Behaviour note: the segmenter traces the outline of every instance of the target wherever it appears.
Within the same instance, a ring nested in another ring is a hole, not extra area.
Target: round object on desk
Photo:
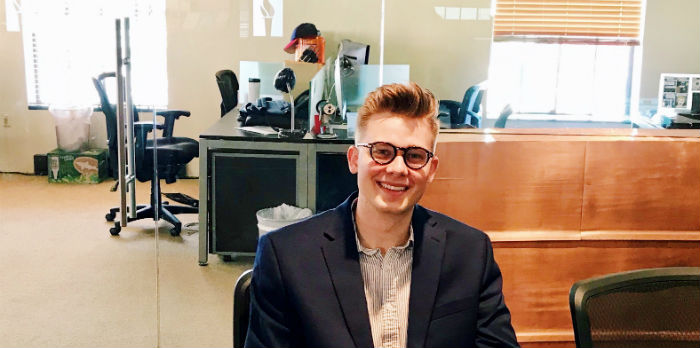
[[[330,115],[335,114],[335,113],[337,110],[337,108],[332,104],[328,103],[324,105],[322,111],[323,109],[323,114]]]

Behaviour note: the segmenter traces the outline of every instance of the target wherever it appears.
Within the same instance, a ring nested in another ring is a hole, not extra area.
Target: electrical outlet
[[[2,123],[2,127],[5,128],[9,128],[11,127],[9,121],[9,117],[7,114],[3,114],[1,115]]]

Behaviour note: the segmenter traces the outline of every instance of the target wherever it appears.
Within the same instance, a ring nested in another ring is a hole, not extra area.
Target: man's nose
[[[391,173],[406,174],[408,170],[404,160],[403,153],[399,152],[396,156],[387,166],[386,170]]]

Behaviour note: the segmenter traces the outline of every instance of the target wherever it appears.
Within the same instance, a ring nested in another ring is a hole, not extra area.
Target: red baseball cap
[[[295,28],[292,33],[289,43],[284,47],[284,51],[288,53],[294,53],[297,45],[300,38],[313,38],[319,36],[320,34],[314,24],[308,23],[302,23]]]

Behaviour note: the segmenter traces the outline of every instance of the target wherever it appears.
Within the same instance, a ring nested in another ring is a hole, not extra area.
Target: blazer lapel
[[[351,214],[351,204],[357,194],[348,198],[345,202],[335,209],[334,213],[338,221],[329,225],[324,233],[325,240],[321,247],[337,298],[341,306],[345,321],[356,347],[373,347],[373,343],[362,277]]]
[[[409,309],[407,340],[407,347],[421,347],[425,346],[427,331],[433,309],[440,276],[442,260],[444,254],[445,240],[445,231],[436,227],[436,222],[431,220],[425,209],[416,205],[412,221],[414,233],[414,244]]]

